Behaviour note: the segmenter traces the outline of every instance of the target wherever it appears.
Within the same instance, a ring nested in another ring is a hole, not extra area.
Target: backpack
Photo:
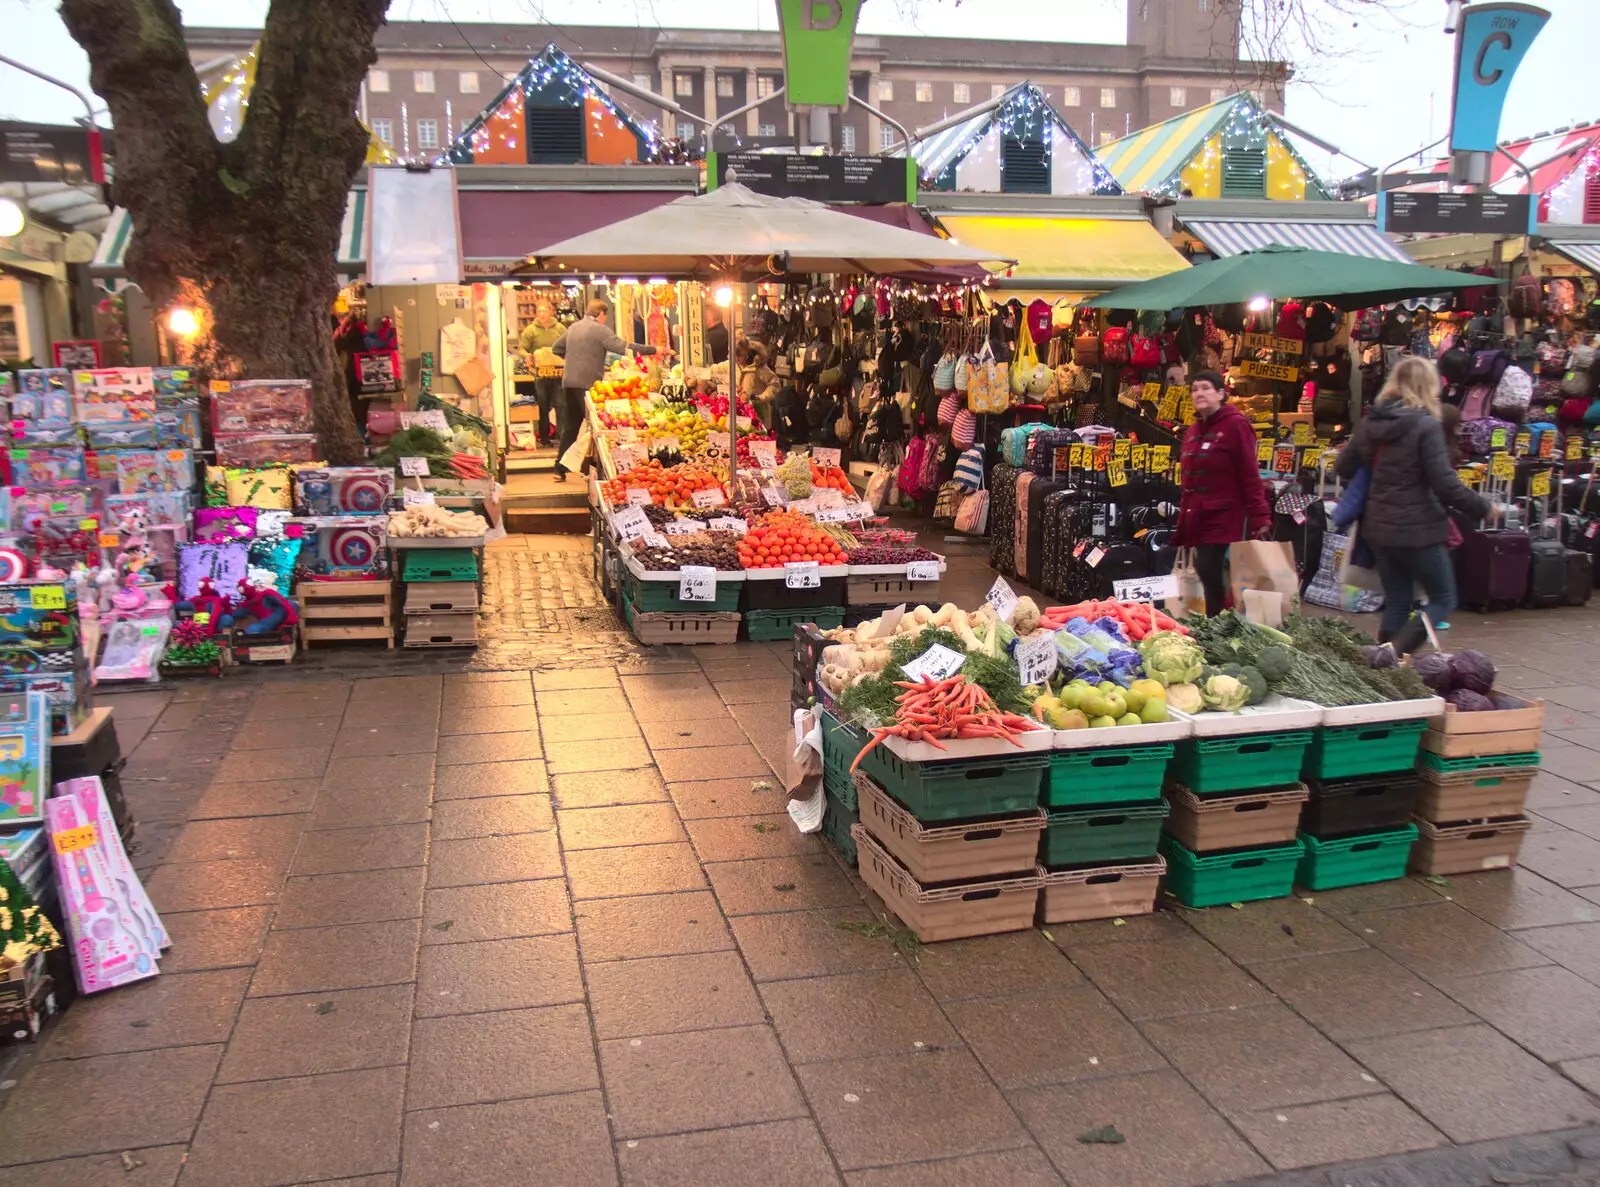
[[[1291,300],[1285,302],[1280,310],[1275,329],[1275,336],[1305,341],[1307,335],[1307,319],[1304,305],[1300,302]]]
[[[1140,335],[1132,337],[1129,359],[1132,366],[1139,369],[1152,369],[1161,365],[1162,359],[1160,346],[1155,337]]]
[[[1495,389],[1487,383],[1475,382],[1467,387],[1460,405],[1461,415],[1463,422],[1481,419],[1489,416],[1491,399]]]
[[[1567,317],[1576,312],[1580,304],[1580,292],[1573,280],[1566,278],[1555,278],[1548,281],[1544,303],[1545,312],[1554,317]]]
[[[1491,398],[1491,407],[1495,415],[1508,419],[1521,420],[1529,407],[1533,392],[1532,377],[1519,367],[1509,366],[1504,370]]]
[[[1498,384],[1510,362],[1509,356],[1505,351],[1497,349],[1475,350],[1467,379],[1474,384],[1486,384],[1492,387]]]
[[[1316,302],[1309,306],[1305,315],[1305,338],[1308,343],[1321,343],[1331,341],[1337,332],[1340,319],[1336,310],[1326,302]]]
[[[1493,452],[1493,435],[1496,430],[1502,430],[1506,435],[1505,439],[1508,444],[1516,426],[1507,421],[1491,417],[1464,419],[1460,426],[1460,438],[1469,454],[1480,456],[1486,456]]]
[[[1101,338],[1100,360],[1106,364],[1119,365],[1128,363],[1131,357],[1130,334],[1128,328],[1114,326],[1106,330]]]
[[[1565,372],[1568,353],[1564,347],[1558,343],[1546,341],[1538,344],[1536,348],[1536,359],[1541,376],[1560,375]]]
[[[1508,299],[1508,310],[1511,316],[1519,318],[1538,318],[1544,306],[1543,295],[1539,278],[1531,273],[1527,273],[1513,280]]]
[[[931,491],[922,485],[922,477],[930,449],[928,438],[919,436],[912,439],[907,448],[905,457],[897,473],[897,485],[901,494],[914,500],[919,499]]]
[[[1402,306],[1396,306],[1384,315],[1379,329],[1378,340],[1382,345],[1399,346],[1408,346],[1412,338],[1412,314]]]
[[[1472,356],[1465,350],[1459,347],[1452,347],[1439,356],[1437,367],[1442,377],[1450,384],[1458,384],[1467,380],[1471,369]]]

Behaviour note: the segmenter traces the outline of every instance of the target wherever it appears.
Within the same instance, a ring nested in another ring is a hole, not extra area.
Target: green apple
[[[1113,717],[1120,717],[1129,711],[1125,697],[1120,689],[1116,689],[1104,695],[1105,713]]]
[[[1141,720],[1145,723],[1150,724],[1164,723],[1170,720],[1167,703],[1163,700],[1152,699],[1147,700],[1139,715]]]
[[[1125,702],[1128,712],[1137,714],[1142,710],[1146,700],[1146,696],[1131,685],[1128,689],[1122,690],[1121,694]]]
[[[1113,682],[1109,681],[1103,681],[1095,685],[1096,690],[1102,694],[1108,694],[1114,692],[1121,692],[1120,687]]]
[[[1075,683],[1070,683],[1062,688],[1057,698],[1060,704],[1068,708],[1077,708],[1086,689]]]
[[[1116,724],[1120,726],[1124,726],[1139,725],[1144,723],[1140,715],[1130,711],[1117,719]]]
[[[1062,707],[1053,711],[1048,721],[1049,725],[1054,729],[1067,730],[1074,730],[1087,728],[1089,723],[1084,714],[1079,710]]]
[[[1041,721],[1046,720],[1049,712],[1057,708],[1059,703],[1053,696],[1042,695],[1035,698],[1032,703],[1032,712],[1034,717]]]
[[[1088,724],[1092,728],[1108,728],[1117,726],[1117,720],[1109,715],[1099,715],[1089,720]]]
[[[1106,715],[1108,711],[1107,699],[1100,693],[1093,690],[1087,690],[1082,693],[1076,705],[1087,717],[1094,718]]]

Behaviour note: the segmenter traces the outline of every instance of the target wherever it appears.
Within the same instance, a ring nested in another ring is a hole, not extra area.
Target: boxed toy
[[[44,652],[11,647],[0,647],[0,707],[8,703],[8,698],[24,696],[29,692],[41,692],[50,705],[52,735],[67,735],[89,715],[91,698],[88,664],[81,650],[77,648],[62,651]]]
[[[10,416],[13,421],[23,421],[33,425],[64,425],[72,422],[72,381],[70,371],[63,368],[21,370],[17,374],[17,389],[11,400]]]
[[[156,397],[151,367],[129,367],[76,371],[74,375],[76,420],[84,425],[153,420],[156,409]]]
[[[33,692],[0,699],[0,825],[31,824],[44,820],[49,783],[50,707],[43,693]]]
[[[72,648],[78,641],[77,598],[74,584],[55,581],[17,581],[0,583],[0,647],[33,651],[55,651]]]
[[[82,482],[85,478],[84,450],[77,446],[57,446],[53,447],[13,448],[8,453],[11,469],[12,484],[34,489],[64,482]]]
[[[389,564],[386,543],[386,518],[382,516],[337,516],[291,519],[285,527],[286,536],[303,539],[304,544],[298,560],[298,575],[315,579],[362,578],[388,578]]]
[[[306,380],[257,380],[211,381],[212,429],[217,434],[293,434],[310,432],[313,428],[311,383]]]
[[[315,517],[351,515],[375,515],[384,511],[395,490],[395,471],[391,468],[367,467],[302,468],[295,475],[296,509],[299,514]]]
[[[222,466],[253,467],[312,463],[318,460],[317,440],[312,434],[258,434],[216,434],[215,441],[217,463]]]

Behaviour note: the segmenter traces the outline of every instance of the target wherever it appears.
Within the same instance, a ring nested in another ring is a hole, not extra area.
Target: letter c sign
[[[1498,46],[1503,50],[1509,50],[1513,47],[1510,34],[1502,29],[1492,33],[1484,39],[1479,48],[1474,63],[1474,81],[1481,85],[1493,85],[1499,81],[1503,75],[1503,71],[1497,68],[1485,72],[1485,62],[1491,48]]]

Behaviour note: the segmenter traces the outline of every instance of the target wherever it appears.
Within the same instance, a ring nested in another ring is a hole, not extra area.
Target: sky
[[[1337,14],[1336,5],[1350,6],[1354,0],[1304,0],[1318,21],[1313,47],[1294,55],[1307,81],[1291,85],[1286,112],[1291,120],[1367,165],[1385,166],[1414,152],[1447,131],[1453,39],[1442,34],[1445,0],[1381,0],[1381,13],[1358,20]],[[862,33],[915,33],[972,38],[1010,36],[1118,44],[1125,37],[1125,0],[867,0],[859,28]],[[1528,54],[1512,86],[1501,125],[1501,139],[1524,136],[1578,122],[1600,121],[1600,71],[1593,68],[1593,48],[1600,44],[1600,3],[1595,0],[1542,0],[1553,19]],[[775,29],[776,4],[765,0],[393,0],[390,19],[533,22],[542,14],[549,23]],[[6,54],[88,91],[88,63],[57,17],[55,0],[0,0],[7,13]],[[84,113],[82,104],[71,95],[0,64],[0,117],[62,123]],[[198,25],[259,25],[267,0],[177,0],[187,23]],[[1312,150],[1311,164],[1333,178],[1357,171],[1357,164]]]

